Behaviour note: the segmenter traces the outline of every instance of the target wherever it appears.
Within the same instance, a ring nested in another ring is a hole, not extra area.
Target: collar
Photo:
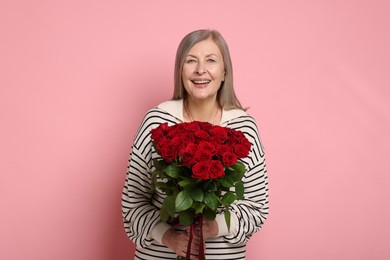
[[[169,100],[162,103],[156,107],[167,112],[176,118],[183,122],[184,121],[183,116],[183,99],[178,99],[180,100]],[[238,117],[247,115],[248,114],[244,111],[240,109],[235,109],[227,110],[223,109],[222,112],[222,116],[220,124],[221,126],[226,125],[227,125],[227,123],[233,119]]]

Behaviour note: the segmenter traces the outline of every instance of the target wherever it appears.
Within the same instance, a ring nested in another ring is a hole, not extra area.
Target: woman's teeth
[[[207,84],[211,81],[207,80],[196,80],[192,81],[194,84]]]

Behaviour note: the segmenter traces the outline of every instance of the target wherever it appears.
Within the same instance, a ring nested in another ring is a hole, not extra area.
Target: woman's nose
[[[200,74],[204,74],[206,70],[205,69],[204,64],[202,62],[198,62],[196,68],[196,73],[202,75]]]

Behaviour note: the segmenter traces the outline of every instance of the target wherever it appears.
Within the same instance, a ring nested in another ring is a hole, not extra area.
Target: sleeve
[[[153,192],[151,188],[152,156],[152,145],[150,137],[150,129],[159,124],[155,122],[151,123],[145,119],[141,125],[135,138],[133,144],[131,151],[126,174],[126,178],[123,189],[122,196],[122,214],[126,233],[130,240],[132,240],[137,247],[146,247],[150,245],[154,239],[152,233],[156,234],[167,229],[160,223],[159,208],[151,203],[153,199]],[[156,240],[160,242],[162,234]]]
[[[217,221],[221,228],[220,235],[222,235],[226,241],[235,244],[246,243],[254,233],[260,230],[267,218],[269,209],[268,202],[268,178],[267,174],[264,150],[260,140],[257,127],[253,117],[247,116],[238,121],[237,124],[233,124],[234,128],[243,132],[252,144],[252,148],[250,154],[241,161],[246,165],[247,171],[243,177],[244,191],[244,200],[238,200],[230,206],[231,218],[230,233],[227,229],[222,217],[217,217]]]
[[[125,230],[129,238],[134,242],[137,247],[147,247],[153,240],[149,235],[153,226],[159,221],[159,212],[150,202],[152,196],[152,192],[150,188],[150,184],[149,169],[144,158],[140,154],[137,148],[133,146],[128,165],[125,182],[122,195],[122,212]]]

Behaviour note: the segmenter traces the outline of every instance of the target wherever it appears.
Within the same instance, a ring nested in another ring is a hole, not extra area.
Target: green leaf
[[[195,180],[191,178],[192,172],[188,167],[181,167],[181,169],[179,173],[179,177],[182,179],[192,179],[193,182]]]
[[[216,214],[215,210],[211,210],[210,208],[206,207],[205,207],[203,212],[203,216],[208,220],[214,220],[216,218]]]
[[[234,182],[241,181],[244,175],[244,173],[235,172],[229,175],[232,179]]]
[[[225,175],[230,175],[236,172],[234,170],[230,165],[229,167],[225,167]]]
[[[235,194],[232,192],[229,191],[225,193],[221,200],[224,206],[227,206],[234,202],[237,198],[236,194]]]
[[[231,222],[230,224],[231,220],[231,214],[229,210],[225,210],[224,215],[225,219],[228,229],[229,233],[230,231],[230,226]]]
[[[193,207],[195,210],[195,214],[203,214],[203,211],[206,206],[205,204],[201,203],[194,203]]]
[[[176,198],[175,203],[175,208],[177,212],[180,212],[186,210],[192,206],[193,200],[191,197],[191,196],[188,191],[184,190],[180,192],[179,192]]]
[[[180,168],[176,166],[171,164],[172,165],[167,166],[164,170],[165,173],[169,176],[173,178],[177,178],[179,174],[180,170]]]
[[[244,187],[242,181],[237,181],[239,182],[236,182],[235,186],[235,190],[237,197],[237,199],[242,200],[244,197]]]
[[[191,187],[194,183],[194,179],[185,179],[183,180],[179,182],[178,181],[179,186],[184,187],[191,185]]]
[[[160,216],[161,220],[166,221],[167,221],[169,217],[174,217],[175,211],[175,198],[172,196],[166,196],[166,197],[163,202],[162,206],[160,210]]]
[[[237,162],[237,163],[229,167],[226,167],[225,170],[226,175],[230,176],[232,177],[234,182],[241,180],[244,175],[246,171],[245,165],[241,162]]]
[[[179,220],[180,224],[184,225],[185,226],[189,226],[193,223],[194,219],[193,213],[192,215],[191,212],[186,210],[187,211],[183,211],[179,213]]]
[[[204,194],[202,190],[202,189],[199,188],[195,186],[196,187],[194,187],[190,190],[189,191],[191,198],[195,201],[199,202],[203,201]]]
[[[212,193],[208,193],[204,194],[204,198],[203,200],[205,203],[210,209],[215,211],[217,209],[218,203],[218,197],[214,194],[216,193],[210,192]]]
[[[174,188],[174,186],[167,184],[169,183],[163,182],[156,182],[155,185],[157,187],[162,190],[162,191],[166,193],[172,191]]]
[[[241,162],[238,161],[237,163],[231,166],[236,172],[244,173],[246,170],[245,165]]]
[[[234,186],[234,182],[232,178],[230,176],[226,175],[224,177],[219,179],[220,182],[222,186],[226,188],[230,188],[230,187]]]
[[[203,189],[205,191],[216,191],[217,187],[216,188],[216,184],[213,180],[209,180],[207,181],[206,181],[199,183],[201,189]]]

